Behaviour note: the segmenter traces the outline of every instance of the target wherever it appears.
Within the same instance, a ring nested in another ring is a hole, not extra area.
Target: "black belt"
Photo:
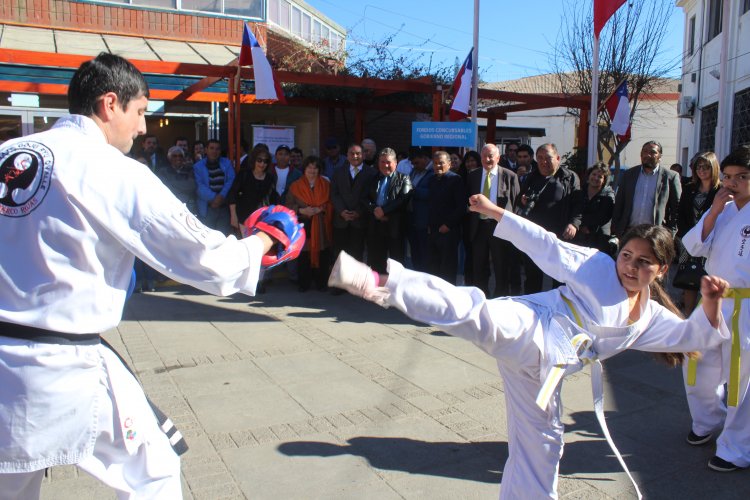
[[[79,345],[95,345],[102,344],[111,350],[119,359],[124,366],[133,376],[138,381],[137,377],[124,359],[109,343],[98,334],[73,334],[58,332],[30,326],[0,321],[0,336],[50,344]],[[155,415],[160,428],[168,437],[172,447],[178,455],[184,454],[188,449],[187,443],[168,417],[146,396],[147,400]]]
[[[0,336],[31,341],[41,343],[71,345],[95,345],[100,343],[100,336],[98,333],[88,334],[74,334],[58,332],[41,328],[0,321]]]

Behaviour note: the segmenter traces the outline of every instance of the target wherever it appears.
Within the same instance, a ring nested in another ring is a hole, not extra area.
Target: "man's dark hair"
[[[303,151],[298,147],[293,147],[290,151],[290,153],[299,153],[301,157],[303,155]]]
[[[206,147],[213,143],[218,144],[221,146],[221,141],[217,139],[209,139],[206,144]]]
[[[534,151],[532,147],[530,145],[526,144],[519,144],[517,153],[523,151],[527,152],[532,159],[534,156]]]
[[[663,150],[662,145],[657,141],[655,140],[651,140],[643,144],[642,148],[647,146],[652,145],[656,146],[660,155],[662,154]]]
[[[726,166],[737,166],[750,169],[750,146],[740,146],[732,151],[729,155],[724,158],[720,165],[722,172]]]
[[[185,141],[189,143],[189,141],[187,137],[183,136],[177,136],[174,141],[174,145],[175,145],[180,141]]]
[[[115,92],[122,109],[125,110],[130,101],[141,96],[149,97],[148,85],[144,77],[138,69],[124,58],[103,51],[94,59],[83,63],[75,73],[69,84],[68,93],[69,113],[87,116],[94,116],[96,109],[96,103],[101,96],[109,92]]]

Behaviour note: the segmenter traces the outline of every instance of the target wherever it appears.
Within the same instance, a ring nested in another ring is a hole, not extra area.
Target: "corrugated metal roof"
[[[124,57],[133,59],[219,65],[225,65],[239,55],[240,46],[173,41],[140,37],[87,33],[45,28],[24,27],[0,24],[0,49],[11,49],[93,56],[105,50]]]

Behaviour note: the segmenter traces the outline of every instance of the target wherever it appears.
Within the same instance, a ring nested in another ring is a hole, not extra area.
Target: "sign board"
[[[419,146],[466,147],[476,147],[476,132],[474,124],[470,122],[412,122],[412,146]]]
[[[280,145],[285,145],[291,149],[295,144],[295,126],[280,126],[258,125],[253,125],[253,146],[259,143],[263,143],[267,145],[272,155]]]

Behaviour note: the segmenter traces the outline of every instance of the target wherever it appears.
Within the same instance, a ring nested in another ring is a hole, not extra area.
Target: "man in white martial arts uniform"
[[[709,468],[721,472],[728,472],[750,466],[750,399],[747,392],[750,387],[750,148],[744,147],[734,151],[721,162],[722,186],[717,193],[710,209],[697,224],[683,238],[683,243],[690,254],[707,258],[705,268],[708,273],[717,275],[728,281],[732,289],[723,305],[723,314],[728,327],[732,330],[732,341],[702,352],[702,358],[696,363],[684,363],[687,398],[692,418],[692,427],[686,441],[695,446],[708,443],[715,432],[720,431],[716,444],[716,454],[708,462]]]
[[[137,136],[144,134],[148,87],[141,73],[125,59],[104,53],[82,65],[72,78],[68,92],[70,115],[61,118],[51,130],[6,142],[0,148],[0,362],[0,499],[38,499],[45,467],[74,463],[116,490],[120,498],[181,499],[180,462],[155,417],[138,382],[111,350],[100,344],[99,333],[116,326],[121,318],[135,255],[161,273],[211,293],[225,295],[237,292],[254,294],[262,258],[275,242],[263,232],[240,241],[204,227],[146,166],[125,156]]]

